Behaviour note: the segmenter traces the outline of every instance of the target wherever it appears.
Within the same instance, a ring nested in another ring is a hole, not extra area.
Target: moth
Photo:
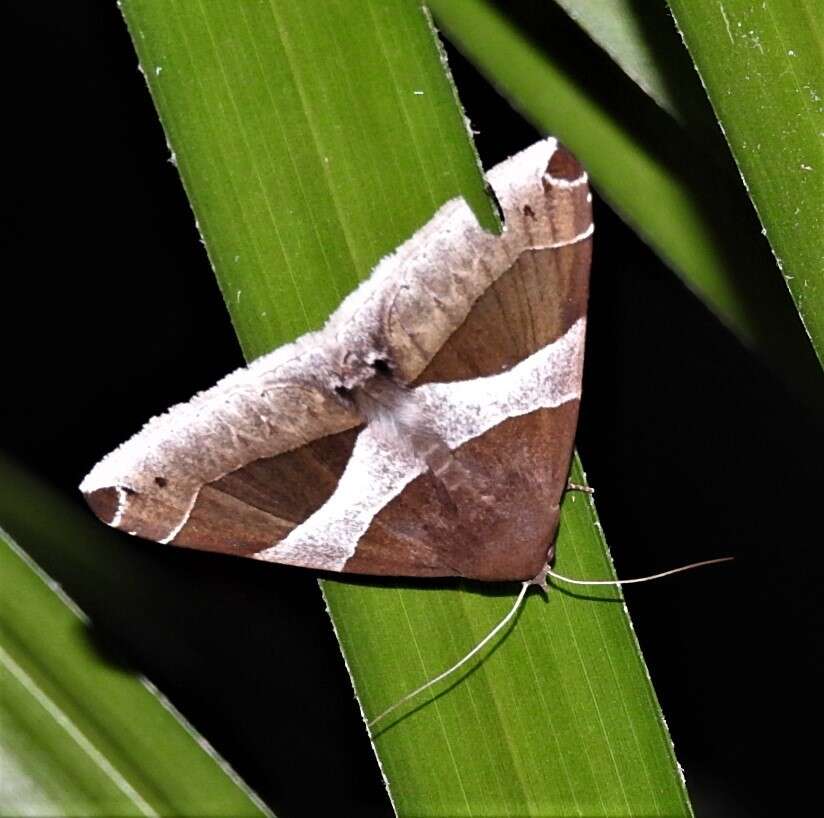
[[[92,510],[108,525],[150,540],[328,571],[378,575],[531,581],[542,576],[558,526],[560,500],[566,486],[580,399],[593,223],[587,174],[568,150],[549,137],[496,166],[487,176],[505,221],[501,234],[484,231],[463,198],[447,201],[421,229],[377,265],[369,278],[342,302],[323,328],[271,352],[158,417],[96,465],[79,486]]]

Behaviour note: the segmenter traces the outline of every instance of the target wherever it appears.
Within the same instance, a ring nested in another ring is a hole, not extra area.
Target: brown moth
[[[591,201],[586,173],[569,152],[550,137],[491,169],[487,177],[501,206],[506,227],[499,236],[482,229],[464,199],[452,199],[391,255],[335,311],[324,327],[274,351],[157,418],[95,466],[80,487],[93,511],[107,524],[151,540],[330,571],[414,577],[458,576],[482,580],[528,580],[541,577],[558,525],[559,505],[567,480],[580,397],[592,232]]]

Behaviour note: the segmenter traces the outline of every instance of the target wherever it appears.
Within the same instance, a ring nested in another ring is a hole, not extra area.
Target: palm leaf
[[[0,795],[0,815],[108,816],[119,815],[263,815],[270,814],[231,773],[208,746],[146,680],[123,671],[105,659],[90,640],[85,617],[4,531],[0,530],[0,570],[4,599],[0,611],[0,766],[4,772]],[[62,542],[67,541],[71,515],[47,502],[38,509],[50,509],[63,521]],[[4,508],[3,518],[14,522],[14,515]],[[13,477],[4,463],[2,477]]]
[[[824,170],[824,89],[822,85],[822,62],[824,58],[824,23],[820,4],[807,0],[794,3],[751,3],[740,0],[716,3],[671,1],[671,6],[771,244],[775,258],[820,360],[824,361]]]

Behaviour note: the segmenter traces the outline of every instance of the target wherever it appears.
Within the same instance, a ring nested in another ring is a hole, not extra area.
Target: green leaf
[[[552,4],[511,3],[504,9],[484,0],[432,0],[431,6],[439,24],[467,56],[538,128],[559,135],[580,157],[589,170],[597,189],[686,283],[744,342],[758,350],[802,389],[821,375],[796,313],[778,274],[745,192],[730,161],[721,162],[650,100]],[[645,18],[639,10],[636,26]]]
[[[602,48],[641,89],[683,126],[700,129],[708,142],[722,142],[711,109],[699,84],[688,56],[681,47],[665,2],[647,2],[641,12],[635,0],[554,0]]]
[[[105,662],[89,640],[87,620],[54,584],[0,528],[0,626],[0,770],[0,815],[108,816],[159,815],[264,815],[269,814],[227,770],[213,752],[147,681]],[[39,514],[50,513],[49,505],[38,507]]]
[[[824,18],[819,0],[799,0],[793,3],[754,3],[747,0],[670,0],[670,5],[711,100],[793,298],[822,363],[824,359],[824,137]]]
[[[440,203],[462,192],[490,228],[494,223],[470,143],[428,21],[418,5],[400,0],[323,4],[322,13],[293,2],[182,4],[157,0],[125,0],[123,10],[244,350],[251,358],[319,323],[379,258],[426,221]],[[475,666],[405,708],[378,730],[374,742],[400,815],[587,814],[685,815],[690,811],[667,733],[624,609],[613,589],[584,596],[555,593],[549,604],[536,594],[529,598],[515,626]],[[324,592],[364,711],[372,716],[466,652],[512,604],[516,588],[393,581],[325,581]],[[611,576],[611,567],[589,501],[571,496],[565,504],[558,568],[586,576]]]

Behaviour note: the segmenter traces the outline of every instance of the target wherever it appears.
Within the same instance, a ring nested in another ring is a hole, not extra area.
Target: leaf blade
[[[100,815],[220,814],[253,815],[270,814],[228,772],[213,752],[146,680],[127,673],[102,660],[86,634],[87,621],[53,581],[46,576],[0,528],[0,569],[4,590],[4,603],[0,611],[0,679],[2,683],[0,749],[5,782],[0,790],[1,814]]]
[[[641,89],[683,126],[699,130],[708,142],[721,142],[715,119],[699,84],[695,82],[694,72],[688,56],[679,46],[666,3],[648,4],[640,14],[632,0],[556,0],[557,4],[601,47]]]
[[[700,74],[770,242],[777,262],[820,359],[824,363],[824,276],[820,265],[824,254],[824,93],[821,83],[821,65],[824,58],[824,31],[819,8],[806,0],[792,5],[743,3],[739,1],[687,3],[671,0],[670,6]]]

